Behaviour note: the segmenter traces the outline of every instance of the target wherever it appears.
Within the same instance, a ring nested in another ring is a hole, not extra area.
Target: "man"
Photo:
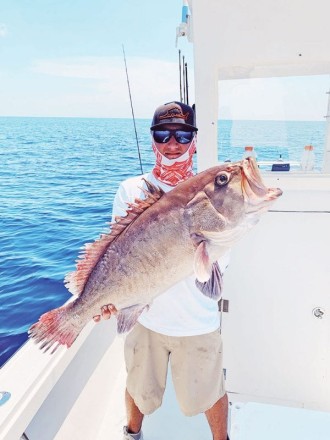
[[[204,412],[212,432],[214,440],[227,440],[227,419],[228,401],[224,386],[222,367],[222,343],[219,331],[219,318],[217,302],[208,298],[199,291],[195,284],[195,277],[191,276],[177,284],[155,299],[149,310],[141,314],[136,325],[128,335],[125,342],[125,358],[128,376],[126,394],[127,426],[124,427],[124,440],[143,440],[142,423],[145,414],[150,414],[161,405],[166,382],[168,363],[171,364],[173,382],[180,407],[185,415],[190,416]],[[143,177],[167,192],[181,182],[193,175],[193,156],[196,150],[196,135],[195,114],[192,108],[180,102],[171,102],[156,108],[151,127],[152,145],[156,158],[153,170],[145,175],[132,178],[122,182],[116,194],[113,206],[113,216],[126,216],[127,203],[144,197],[141,187],[145,187]],[[102,307],[102,317],[107,320],[117,310],[111,305]],[[227,263],[225,258],[219,263],[223,271]],[[101,318],[100,314],[93,318],[97,323]]]

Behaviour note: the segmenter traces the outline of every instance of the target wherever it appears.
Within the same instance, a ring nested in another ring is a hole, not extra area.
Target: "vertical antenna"
[[[181,50],[177,51],[179,52],[179,73],[180,89],[180,102],[184,102],[182,100],[182,74],[181,70],[182,72],[181,63]]]
[[[184,102],[188,105],[189,105],[189,101],[188,88],[188,76],[187,63],[185,63],[185,72],[186,88],[186,102]]]
[[[183,100],[182,102],[186,103],[186,86],[185,71],[184,67],[185,63],[185,58],[183,55],[183,64],[182,68],[183,82]]]
[[[125,51],[124,49],[124,45],[122,45],[123,54],[124,58],[126,74],[128,88],[130,101],[132,115],[135,133],[136,140],[138,153],[139,160],[141,172],[141,174],[143,174],[143,170],[141,158],[139,145],[137,131],[136,126],[134,113],[132,100],[130,86],[128,74],[126,59]]]

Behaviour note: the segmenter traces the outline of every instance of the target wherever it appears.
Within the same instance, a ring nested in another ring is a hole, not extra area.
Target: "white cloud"
[[[124,60],[118,57],[77,57],[37,60],[28,72],[21,70],[20,75],[7,76],[1,72],[2,78],[0,85],[1,91],[0,113],[16,115],[19,107],[19,114],[53,116],[112,117],[131,117],[131,112]],[[327,108],[327,97],[325,93],[329,88],[329,75],[303,78],[281,78],[234,80],[219,81],[219,117],[229,119],[263,119],[322,120]],[[134,110],[136,118],[150,118],[157,106],[171,100],[179,100],[179,83],[177,62],[171,62],[153,58],[127,57],[127,64]],[[190,103],[194,103],[194,92],[193,75],[189,70],[189,93]]]
[[[76,58],[70,58],[38,60],[32,68],[33,72],[52,77],[60,77],[63,85],[63,79],[76,79],[75,83],[71,83],[71,94],[64,93],[59,102],[66,108],[70,107],[72,112],[78,115],[84,115],[97,109],[96,113],[100,116],[111,117],[127,117],[131,114],[124,59],[119,57],[80,57]],[[148,58],[133,57],[126,59],[132,98],[136,117],[149,118],[153,114],[155,107],[166,101],[179,99],[179,89],[178,68],[177,63]],[[54,96],[54,102],[59,98]]]
[[[5,24],[1,23],[0,24],[0,38],[3,37],[5,37],[6,36],[8,32],[7,27]]]
[[[112,60],[108,58],[98,57],[82,57],[80,58],[67,58],[48,60],[38,60],[35,64],[32,69],[34,72],[41,73],[46,75],[71,78],[90,79],[102,79],[106,78],[115,70],[118,63],[118,59]]]

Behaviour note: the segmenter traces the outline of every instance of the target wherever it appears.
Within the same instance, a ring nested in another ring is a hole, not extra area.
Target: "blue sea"
[[[119,182],[130,176],[140,174],[140,170],[133,122],[129,119],[40,118],[2,117],[0,121],[0,255],[1,280],[0,291],[0,366],[27,340],[27,329],[42,313],[63,304],[70,296],[63,283],[64,275],[75,268],[75,262],[82,244],[92,241],[105,231],[110,220],[113,198]],[[305,144],[313,144],[316,155],[316,169],[320,169],[321,165],[325,134],[325,122],[237,121],[219,121],[219,160],[239,160],[242,156],[245,145],[254,145],[259,160],[276,160],[280,158],[299,161]],[[145,172],[151,169],[153,162],[153,154],[150,147],[149,120],[136,120],[137,129],[143,167]],[[204,147],[199,144],[198,149],[201,155]]]

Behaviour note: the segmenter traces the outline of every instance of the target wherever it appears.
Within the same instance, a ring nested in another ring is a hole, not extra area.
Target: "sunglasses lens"
[[[158,143],[166,143],[170,141],[171,136],[174,136],[176,141],[182,144],[186,144],[192,141],[195,132],[178,130],[173,131],[169,130],[156,130],[154,131],[153,132],[153,136],[154,140]]]
[[[171,132],[168,130],[157,130],[153,131],[153,136],[154,140],[158,143],[165,143],[169,141],[171,136]]]
[[[192,141],[194,133],[190,131],[189,132],[185,131],[177,130],[175,133],[175,137],[176,141],[182,144],[186,144]]]

